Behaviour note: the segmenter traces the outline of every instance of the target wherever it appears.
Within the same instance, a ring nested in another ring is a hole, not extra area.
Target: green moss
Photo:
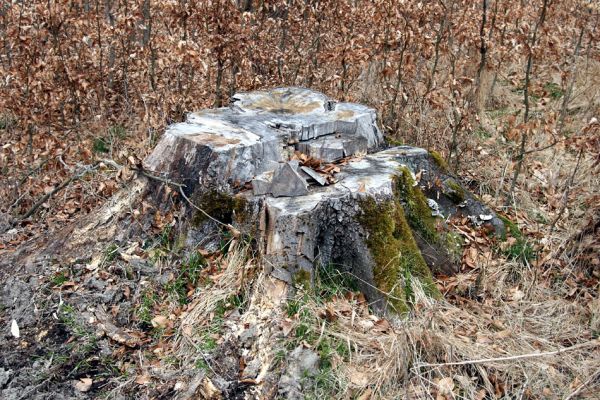
[[[441,170],[441,171],[445,173],[449,171],[449,167],[446,161],[439,152],[438,152],[434,150],[430,150],[429,153],[432,158],[436,164]]]
[[[235,219],[241,223],[245,222],[247,215],[246,211],[247,201],[243,198],[216,191],[209,191],[194,197],[193,202],[200,208],[212,217],[223,223],[231,223],[235,213]],[[204,214],[198,211],[193,217],[192,222],[193,226],[198,226],[203,223],[209,218]]]
[[[564,94],[564,92],[561,87],[557,84],[553,82],[548,82],[544,85],[544,89],[552,99],[556,100],[561,98]]]
[[[386,139],[387,143],[391,146],[401,146],[405,144],[400,140],[387,137]]]
[[[306,289],[310,288],[311,286],[311,276],[310,272],[306,270],[300,269],[294,274],[293,279],[294,286],[301,286]]]
[[[427,203],[427,199],[419,187],[414,185],[414,181],[411,175],[410,170],[406,167],[402,167],[399,174],[394,178],[395,194],[397,199],[405,203],[406,218],[411,227],[419,232],[419,233],[427,242],[439,242],[439,236],[436,229],[437,223],[436,218],[432,216],[432,212]]]
[[[509,219],[501,215],[497,215],[503,222],[506,228],[501,237],[502,241],[506,241],[507,239],[506,231],[510,232],[511,236],[517,239],[522,238],[522,234],[520,230],[516,224]]]
[[[375,262],[374,275],[374,280],[377,287],[388,295],[388,302],[396,312],[403,313],[409,311],[410,299],[407,295],[407,287],[402,285],[403,276],[407,284],[406,276],[415,277],[420,280],[428,294],[437,297],[441,295],[433,282],[430,270],[423,258],[413,236],[402,206],[397,199],[378,204],[372,198],[361,201],[362,214],[358,217],[358,221],[368,233],[367,244]]]
[[[449,178],[444,182],[449,190],[448,190],[443,193],[452,201],[457,204],[463,202],[465,199],[465,191],[453,178]]]

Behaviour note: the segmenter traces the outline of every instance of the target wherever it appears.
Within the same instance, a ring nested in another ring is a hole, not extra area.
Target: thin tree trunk
[[[582,24],[579,35],[576,45],[574,54],[573,59],[573,64],[571,74],[571,78],[566,91],[564,95],[558,122],[558,133],[561,134],[563,130],[568,107],[569,102],[571,97],[577,73],[577,58],[578,58],[585,29],[585,25]]]
[[[568,198],[570,194],[570,191],[572,187],[574,182],[575,176],[578,170],[583,153],[583,149],[580,149],[578,155],[576,165],[572,172],[572,173],[567,182],[565,190],[563,194],[561,205],[559,212],[556,217],[552,223],[550,230],[550,234],[552,234],[556,226],[562,215],[566,209],[568,202]]]
[[[488,0],[482,0],[482,19],[480,27],[480,61],[479,66],[477,71],[475,93],[474,99],[475,101],[476,111],[478,115],[482,116],[484,110],[485,100],[483,99],[482,76],[484,70],[486,65],[486,60],[487,48],[485,36],[485,30],[487,19],[487,14]]]
[[[523,121],[525,126],[522,132],[519,153],[517,157],[517,162],[509,191],[507,194],[506,199],[505,206],[508,206],[515,189],[525,156],[526,151],[525,149],[528,137],[528,131],[527,124],[529,120],[530,107],[529,90],[531,75],[531,71],[533,63],[534,47],[537,41],[537,34],[545,19],[549,0],[543,0],[542,10],[541,10],[539,19],[535,26],[530,44],[525,77],[524,98],[525,111],[524,112]]]
[[[215,101],[214,106],[217,107],[221,107],[222,105],[222,82],[223,72],[224,66],[220,56],[217,59],[217,70],[216,74],[215,93]]]

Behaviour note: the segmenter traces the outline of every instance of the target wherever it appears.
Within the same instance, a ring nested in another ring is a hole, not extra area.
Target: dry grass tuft
[[[578,303],[561,298],[543,282],[531,288],[528,294],[521,290],[536,279],[532,271],[524,271],[518,284],[506,278],[515,266],[507,262],[494,265],[487,283],[486,300],[479,302],[462,298],[458,304],[433,300],[424,295],[421,287],[415,282],[416,303],[412,315],[405,319],[382,319],[368,313],[366,305],[344,297],[336,297],[324,303],[317,297],[298,292],[295,299],[304,301],[303,307],[312,318],[295,318],[295,326],[311,323],[310,329],[319,336],[318,341],[306,344],[316,350],[324,340],[346,343],[351,352],[345,357],[336,355],[332,363],[338,392],[334,398],[346,398],[349,394],[368,396],[372,398],[430,398],[434,395],[441,399],[510,398],[563,398],[568,396],[600,369],[600,342],[592,339],[590,332],[590,311]],[[582,389],[582,393],[592,393],[597,382],[592,380]]]
[[[181,321],[176,341],[179,355],[184,359],[188,359],[190,354],[194,354],[194,350],[202,352],[201,343],[208,328],[215,318],[218,310],[227,306],[232,297],[247,292],[251,283],[247,277],[251,275],[255,269],[255,262],[251,255],[250,245],[243,243],[234,242],[230,246],[229,251],[217,263],[221,272],[213,276],[213,284],[195,295],[195,298],[181,317]]]

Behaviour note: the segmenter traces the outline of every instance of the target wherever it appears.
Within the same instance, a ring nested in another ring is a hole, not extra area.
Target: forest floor
[[[597,201],[600,184],[594,155],[581,157],[557,145],[529,155],[527,178],[520,181],[510,208],[505,208],[500,191],[510,157],[501,150],[521,106],[519,94],[506,83],[498,85],[496,98],[478,132],[477,147],[464,162],[463,181],[485,201],[507,218],[508,234],[503,238],[492,238],[464,223],[460,226],[465,242],[462,269],[455,277],[437,276],[437,283],[445,299],[432,301],[416,284],[414,309],[406,318],[373,316],[363,296],[336,270],[320,269],[314,288],[296,287],[293,294],[280,282],[264,274],[251,247],[236,240],[224,241],[219,252],[182,254],[174,230],[179,210],[175,205],[167,212],[149,209],[142,203],[130,213],[153,213],[152,223],[130,238],[88,237],[81,239],[82,251],[59,259],[32,257],[58,238],[74,234],[71,225],[97,207],[110,207],[112,195],[140,182],[132,168],[116,168],[109,160],[133,158],[133,165],[152,148],[153,140],[139,141],[112,126],[100,142],[93,133],[63,152],[85,152],[89,160],[108,160],[92,166],[67,165],[54,184],[84,171],[88,174],[69,183],[62,192],[47,198],[33,216],[17,224],[9,214],[1,214],[0,281],[0,318],[4,325],[0,347],[0,397],[4,399],[131,398],[328,398],[351,399],[390,398],[482,399],[487,398],[600,398],[600,320]],[[598,98],[581,96],[581,107],[573,109],[574,119],[598,112]],[[27,142],[4,140],[6,151],[27,151]],[[46,164],[41,154],[39,162],[24,169],[24,180]],[[568,185],[567,210],[558,215]],[[52,163],[61,163],[61,156],[49,152]],[[53,182],[48,182],[42,193],[51,193]],[[561,102],[558,94],[548,108]]]

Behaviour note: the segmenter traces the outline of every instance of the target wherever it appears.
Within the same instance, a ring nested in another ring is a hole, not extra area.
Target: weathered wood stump
[[[376,309],[382,310],[389,306],[399,313],[406,310],[406,288],[412,279],[418,279],[427,292],[434,296],[438,294],[431,278],[431,270],[447,273],[454,273],[462,251],[460,237],[446,224],[446,218],[456,215],[468,215],[477,223],[488,223],[496,230],[503,230],[502,222],[450,176],[439,157],[423,149],[403,146],[384,149],[383,137],[377,126],[375,110],[361,105],[331,101],[323,94],[300,88],[280,88],[235,95],[229,107],[201,111],[189,115],[186,122],[172,125],[144,163],[144,168],[167,179],[185,184],[185,193],[199,207],[214,218],[233,225],[256,241],[269,271],[279,278],[294,284],[310,284],[319,265],[331,265],[356,277],[360,288]],[[193,244],[215,224],[201,213],[189,219],[188,243]],[[335,168],[329,164],[341,161]]]

